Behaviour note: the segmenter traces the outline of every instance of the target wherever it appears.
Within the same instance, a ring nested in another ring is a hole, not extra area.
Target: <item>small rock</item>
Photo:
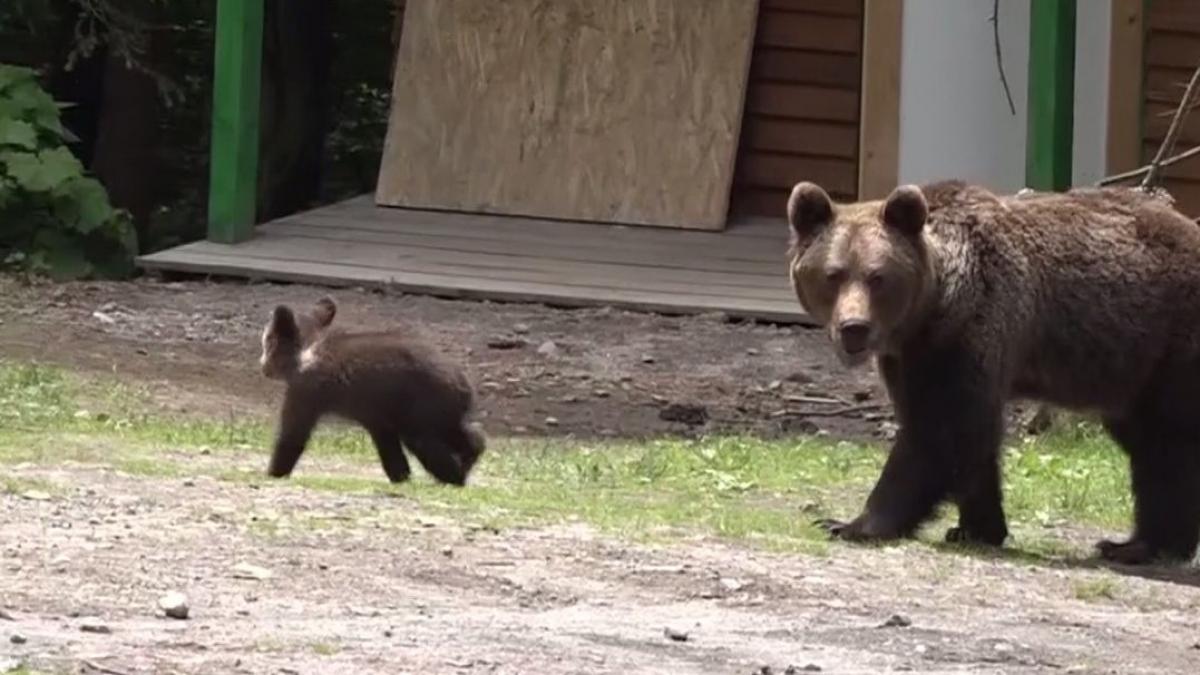
[[[453,557],[453,549],[448,546],[441,548],[441,552],[443,556],[448,558]]]
[[[513,326],[513,332],[519,335],[529,334],[530,329],[530,325],[523,323],[518,323]]]
[[[901,614],[894,614],[879,626],[880,628],[888,627],[908,627],[912,625],[911,619]]]
[[[801,371],[797,371],[784,378],[789,382],[799,384],[810,384],[814,381],[811,376]]]
[[[686,631],[682,631],[671,627],[666,627],[664,630],[664,636],[670,640],[678,642],[685,642],[689,640],[689,635]]]
[[[559,354],[560,350],[557,344],[551,340],[547,340],[538,347],[536,351],[540,356],[547,357],[554,357]]]
[[[705,424],[708,419],[708,413],[706,407],[702,405],[694,405],[688,404],[672,403],[661,409],[659,413],[659,418],[664,421],[673,422],[680,422],[692,426],[699,426]]]
[[[87,617],[80,620],[79,628],[81,632],[96,634],[111,634],[111,628],[97,617]]]
[[[22,493],[21,498],[32,501],[49,501],[52,497],[48,492],[37,490],[29,490]]]
[[[719,583],[724,590],[731,593],[735,593],[747,587],[749,584],[738,579],[726,578],[721,578]]]
[[[760,350],[756,348],[749,348],[746,350],[746,354],[750,356],[756,356],[760,354]]]
[[[188,598],[183,594],[178,592],[169,592],[158,599],[158,606],[168,618],[183,620],[187,619],[189,614]]]
[[[898,432],[899,426],[895,422],[885,421],[881,423],[880,422],[878,434],[883,439],[890,441],[895,439]]]
[[[111,325],[116,323],[115,319],[107,313],[97,310],[92,313],[93,318],[97,319],[102,323]]]
[[[513,337],[496,337],[488,340],[487,344],[488,348],[496,350],[513,350],[523,348],[527,343],[524,339]]]
[[[196,483],[195,479],[187,478],[182,481],[182,486],[187,487],[194,487]]]
[[[809,663],[805,665],[798,670],[801,672],[820,672],[824,669],[818,665]]]
[[[592,394],[597,398],[607,398],[611,395],[609,391],[604,389],[596,389]]]
[[[240,563],[234,567],[232,573],[232,577],[238,579],[264,580],[272,577],[273,573],[268,569],[258,566],[246,563]]]
[[[547,416],[544,421],[545,425],[549,427],[555,427],[559,426],[560,422],[557,418],[552,416]]]
[[[769,383],[766,387],[766,391],[776,391],[782,388],[782,381],[778,380],[774,380]]]
[[[21,645],[27,643],[28,639],[24,635],[20,633],[13,633],[10,637],[10,643],[17,645]]]
[[[16,621],[15,617],[7,610],[0,608],[0,620],[11,621]]]
[[[866,402],[872,398],[873,394],[870,390],[858,390],[852,393],[853,399],[857,402]]]
[[[652,355],[646,354],[641,357],[641,362],[645,364],[652,364],[656,362],[656,358]]]

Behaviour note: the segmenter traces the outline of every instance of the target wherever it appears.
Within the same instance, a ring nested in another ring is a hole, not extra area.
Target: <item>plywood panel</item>
[[[392,110],[376,196],[379,204],[705,229],[724,227],[755,29],[757,2],[749,0],[408,0],[396,72]]]

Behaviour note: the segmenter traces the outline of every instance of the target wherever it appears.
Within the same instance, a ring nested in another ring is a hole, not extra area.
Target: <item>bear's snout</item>
[[[856,355],[867,350],[870,346],[871,326],[869,322],[855,319],[841,322],[838,327],[839,335],[839,340],[844,351],[851,355]]]

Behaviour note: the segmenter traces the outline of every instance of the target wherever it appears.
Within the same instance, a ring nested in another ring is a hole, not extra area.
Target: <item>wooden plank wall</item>
[[[1159,147],[1192,72],[1200,63],[1200,0],[1151,0],[1146,16],[1145,55],[1145,77],[1143,91],[1143,162],[1150,162]],[[1192,158],[1164,170],[1164,185],[1176,199],[1180,208],[1191,217],[1200,216],[1200,158]],[[1200,144],[1200,114],[1191,112],[1176,146],[1176,153]]]
[[[783,216],[789,190],[799,179],[812,180],[825,187],[837,200],[853,200],[857,195],[863,12],[863,0],[760,0],[760,9],[731,204],[733,215]]]

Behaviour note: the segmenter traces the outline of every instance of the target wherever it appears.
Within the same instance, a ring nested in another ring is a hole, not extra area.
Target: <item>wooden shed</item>
[[[392,114],[377,193],[255,226],[253,216],[261,0],[219,0],[209,238],[140,258],[143,268],[335,284],[386,284],[410,292],[581,305],[608,304],[675,312],[720,311],[733,315],[787,321],[805,320],[786,278],[784,213],[788,189],[799,180],[816,180],[842,201],[883,196],[897,184],[900,162],[902,41],[906,0],[505,0],[407,0],[397,61]],[[1053,140],[1065,133],[1044,111],[1064,99],[1051,74],[1062,65],[1062,49],[1029,55],[1029,129]],[[1055,43],[1074,32],[1074,0],[1037,0],[1029,27]]]
[[[1137,163],[1149,162],[1161,143],[1192,73],[1200,66],[1200,3],[1193,0],[1147,0],[1144,9],[1144,21],[1138,21],[1136,15],[1131,15],[1127,37],[1120,47],[1119,58],[1114,58],[1114,66],[1129,82],[1127,91],[1131,94],[1140,90],[1142,96],[1128,95],[1123,124],[1130,129],[1139,128],[1139,142],[1124,151],[1128,156],[1137,156]],[[1181,209],[1193,217],[1200,217],[1200,157],[1168,167],[1164,172],[1164,186],[1172,193]],[[1178,150],[1200,145],[1200,116],[1192,112],[1177,143]]]

